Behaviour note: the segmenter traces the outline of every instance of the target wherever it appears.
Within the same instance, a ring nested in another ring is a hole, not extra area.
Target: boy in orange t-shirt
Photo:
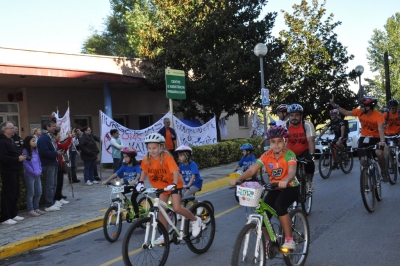
[[[192,236],[195,237],[201,232],[201,220],[199,217],[195,217],[190,211],[180,206],[182,192],[183,180],[178,167],[175,162],[171,154],[165,150],[165,139],[160,133],[152,133],[146,136],[145,141],[148,151],[141,163],[142,172],[136,189],[140,192],[144,187],[143,182],[147,175],[151,185],[156,188],[167,191],[160,194],[160,200],[166,202],[171,194],[172,200],[172,205],[175,212],[184,216],[191,221],[192,231]],[[168,223],[163,215],[159,215],[158,218],[166,230],[168,230]],[[165,242],[162,234],[161,236],[156,239],[155,244],[159,245]]]

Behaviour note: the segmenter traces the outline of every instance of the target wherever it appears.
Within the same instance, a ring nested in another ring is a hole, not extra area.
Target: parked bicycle
[[[386,142],[388,146],[388,155],[385,156],[387,168],[388,168],[389,180],[390,184],[392,184],[392,185],[396,184],[398,175],[398,170],[400,173],[399,162],[398,163],[399,156],[399,149],[398,144],[399,146],[398,140],[399,142],[400,135],[394,135],[392,136],[385,136]]]
[[[310,215],[312,207],[312,201],[313,191],[309,188],[308,183],[308,178],[306,173],[305,172],[305,165],[308,162],[304,159],[306,158],[298,157],[297,156],[296,162],[297,160],[296,176],[300,184],[300,193],[298,203],[300,203],[302,209],[307,216]]]
[[[124,192],[125,187],[123,186],[121,181],[116,181],[116,184],[108,183],[107,186],[112,188],[110,197],[111,201],[111,205],[106,212],[104,216],[103,223],[103,230],[105,237],[108,241],[112,243],[116,241],[119,237],[122,229],[122,208],[126,209],[126,216],[125,220],[130,224],[135,218],[135,214],[132,203],[126,196],[123,192]],[[138,201],[139,209],[139,217],[147,216],[150,210],[154,206],[150,198],[143,197]],[[135,190],[135,186],[131,186],[131,191]],[[132,192],[135,193],[136,191]]]
[[[353,167],[353,159],[352,148],[346,147],[342,153],[335,143],[330,139],[320,139],[321,142],[325,147],[321,156],[319,160],[319,171],[320,175],[324,180],[330,177],[332,170],[339,169],[339,165],[344,174],[350,173]]]
[[[378,147],[375,145],[364,148],[357,148],[360,150],[364,150],[364,166],[360,166],[362,167],[360,178],[360,189],[363,203],[367,211],[371,213],[375,211],[375,201],[382,201],[382,179],[381,172],[379,168],[377,159],[374,150]]]
[[[255,214],[250,214],[246,224],[239,233],[235,243],[231,261],[231,265],[235,266],[240,265],[266,265],[266,259],[281,258],[285,261],[286,265],[304,265],[308,254],[310,242],[310,230],[307,216],[301,209],[291,209],[289,213],[291,220],[292,233],[293,239],[296,244],[296,248],[292,250],[282,248],[284,241],[284,234],[279,222],[275,224],[273,219],[268,219],[267,212],[278,218],[278,216],[274,209],[273,209],[262,200],[265,192],[275,189],[275,186],[268,184],[259,189],[254,189],[242,187],[238,187],[241,198],[241,205],[254,208]],[[266,251],[266,240],[262,230],[263,222],[270,238],[268,249]]]
[[[194,215],[200,217],[202,224],[201,231],[198,236],[194,237],[191,234],[191,229],[189,225],[190,221],[183,216],[182,219],[180,229],[175,226],[167,214],[167,210],[174,211],[165,202],[159,199],[160,195],[165,189],[147,188],[144,192],[147,198],[149,193],[155,193],[154,206],[149,213],[147,217],[137,220],[128,230],[124,238],[122,252],[125,265],[165,265],[169,254],[170,243],[178,244],[182,241],[185,241],[192,252],[199,254],[206,252],[212,245],[215,233],[215,220],[213,211],[208,203],[203,202],[199,202],[193,205],[190,210]],[[171,227],[171,229],[166,228],[159,222],[158,217],[160,212],[165,217],[167,222]],[[155,241],[161,234],[165,240],[163,244],[155,245]],[[197,214],[198,208],[202,208],[201,214]]]

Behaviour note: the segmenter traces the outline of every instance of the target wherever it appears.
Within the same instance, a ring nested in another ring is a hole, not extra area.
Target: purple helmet
[[[289,136],[287,128],[283,126],[273,126],[269,128],[267,132],[267,139],[278,138],[288,138]]]

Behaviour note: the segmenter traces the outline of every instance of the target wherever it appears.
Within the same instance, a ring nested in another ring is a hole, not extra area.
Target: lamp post
[[[268,51],[268,49],[266,45],[262,43],[258,43],[254,48],[254,54],[258,57],[260,58],[260,64],[261,82],[261,90],[262,92],[264,88],[265,90],[264,77],[263,58],[267,53]],[[266,132],[267,125],[266,110],[265,105],[263,105],[263,109],[264,125],[264,135]]]
[[[361,75],[362,75],[364,71],[364,67],[360,65],[359,65],[355,68],[355,72],[358,74],[359,78],[359,88],[358,95],[360,100],[364,95],[362,94],[364,94],[362,89],[361,80]]]
[[[386,97],[386,101],[389,101],[391,98],[390,81],[389,63],[389,59],[390,60],[393,58],[390,56],[388,56],[388,52],[385,52],[384,55],[384,60],[385,78],[385,87]]]

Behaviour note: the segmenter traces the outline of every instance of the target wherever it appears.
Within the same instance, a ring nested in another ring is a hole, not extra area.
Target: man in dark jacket
[[[22,155],[18,147],[14,143],[12,139],[15,130],[14,125],[10,122],[7,121],[0,124],[0,165],[1,171],[0,173],[2,181],[1,204],[1,212],[0,223],[8,225],[12,225],[17,223],[17,221],[21,221],[25,219],[17,215],[18,210],[17,205],[19,194],[19,176],[23,167],[22,161],[26,160],[26,156]]]
[[[13,134],[12,138],[15,144],[19,149],[21,151],[22,151],[23,141],[23,140],[19,135],[19,128],[15,126],[14,127],[14,136]]]
[[[91,128],[87,126],[82,128],[83,133],[79,140],[79,146],[81,158],[84,163],[84,178],[86,185],[93,185],[93,183],[98,184],[98,181],[94,177],[94,169],[96,165],[97,156],[99,152],[99,150],[95,141],[91,136]]]
[[[175,148],[177,147],[177,143],[176,140],[177,136],[175,130],[172,128],[170,126],[171,123],[169,118],[164,118],[163,123],[164,123],[164,127],[159,130],[158,133],[162,135],[165,138],[166,144],[167,151],[168,149],[171,154],[174,154]]]
[[[54,137],[54,133],[56,129],[56,124],[48,120],[43,122],[42,133],[40,137],[37,142],[37,147],[42,167],[42,170],[45,177],[45,211],[59,211],[61,206],[58,206],[54,200],[54,196],[56,191],[57,183],[58,167],[59,163],[58,160],[58,156],[64,155],[64,150],[58,150],[56,142]]]

